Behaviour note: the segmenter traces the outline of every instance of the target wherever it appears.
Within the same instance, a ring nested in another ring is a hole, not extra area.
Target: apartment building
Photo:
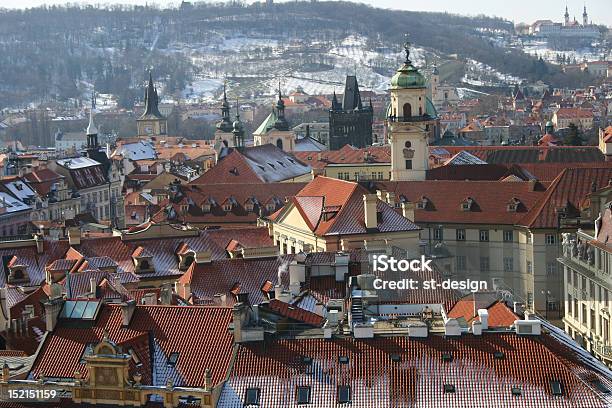
[[[612,367],[612,330],[610,324],[611,315],[612,271],[612,245],[609,241],[612,234],[612,212],[608,202],[602,215],[596,220],[595,231],[581,230],[574,234],[564,234],[563,241],[563,252],[559,260],[563,268],[564,276],[564,289],[565,313],[563,319],[565,331],[581,345],[607,365]]]

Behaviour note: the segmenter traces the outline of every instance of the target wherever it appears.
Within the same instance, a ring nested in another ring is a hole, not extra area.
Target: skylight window
[[[505,357],[505,353],[500,351],[497,351],[493,353],[494,360],[495,359],[504,359]]]
[[[595,379],[595,380],[590,381],[591,385],[595,388],[600,392],[604,394],[608,394],[611,392],[609,388],[604,385],[599,379]]]
[[[342,404],[351,402],[351,393],[350,386],[346,385],[340,385],[342,386],[338,386],[338,403]]]
[[[556,396],[559,396],[563,395],[563,387],[561,382],[557,380],[553,380],[552,382],[551,380],[551,386],[552,394]]]
[[[442,360],[445,362],[452,362],[453,360],[453,358],[451,354],[449,353],[443,353],[442,356]]]
[[[175,352],[171,352],[167,360],[167,365],[173,367],[175,367],[177,363],[179,357],[179,353]]]
[[[511,391],[512,395],[516,396],[520,396],[522,395],[522,391],[520,387],[516,386],[515,386],[511,388]]]
[[[258,388],[247,388],[245,398],[245,406],[254,405],[259,405],[260,389]]]
[[[348,364],[349,362],[349,358],[346,356],[339,356],[339,360],[338,358],[339,363],[344,364]]]
[[[298,386],[297,389],[297,403],[300,404],[308,404],[310,403],[311,393],[311,387],[309,386]]]
[[[313,364],[312,363],[312,358],[308,356],[302,356],[301,359],[302,364],[309,365]]]
[[[401,362],[401,356],[398,354],[391,354],[390,359],[391,357],[391,361],[396,362]]]
[[[455,393],[455,385],[451,384],[444,384],[444,393]]]

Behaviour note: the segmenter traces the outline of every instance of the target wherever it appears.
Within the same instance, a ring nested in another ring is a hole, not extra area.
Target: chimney
[[[40,254],[44,253],[44,244],[42,236],[38,234],[35,234],[34,237],[34,241],[35,239],[37,249],[37,253]]]
[[[478,314],[480,321],[482,325],[482,330],[487,330],[488,328],[488,317],[489,317],[487,309],[478,309]]]
[[[290,284],[295,283],[305,283],[305,273],[306,267],[304,263],[299,263],[295,260],[290,263],[289,268],[289,272]]]
[[[386,195],[386,201],[391,207],[395,208],[395,193],[393,192],[387,192]]]
[[[172,304],[172,287],[170,283],[164,283],[161,287],[160,298],[161,304],[168,305]]]
[[[0,290],[0,313],[3,313],[4,316],[8,316],[7,294],[7,290],[8,290],[6,286],[3,286]],[[8,329],[8,327],[0,327],[0,330],[4,330]],[[9,322],[8,321],[4,324],[9,327]]]
[[[226,304],[226,294],[220,293],[218,293],[213,296],[213,301],[215,305],[220,306],[225,306]]]
[[[283,289],[281,285],[275,285],[274,289],[275,299],[276,299],[280,300],[282,297]]]
[[[136,308],[136,304],[134,300],[129,300],[121,304],[122,321],[122,325],[125,327],[129,326],[131,320],[133,315]]]
[[[513,311],[515,314],[520,316],[524,312],[523,305],[521,302],[513,302]]]
[[[212,389],[212,375],[211,370],[207,368],[205,371],[204,376],[204,380],[205,390],[207,391],[211,391]]]
[[[482,335],[482,323],[479,321],[473,321],[472,324],[472,331],[473,335],[478,336]]]
[[[64,304],[64,299],[61,297],[53,297],[53,292],[51,297],[48,301],[43,304],[45,312],[46,331],[52,332],[56,326],[58,317],[61,310]]]
[[[233,308],[233,317],[234,335],[234,339],[235,343],[241,343],[243,340],[243,329],[248,323],[248,307],[243,303],[236,303]]]
[[[70,228],[68,232],[68,237],[69,245],[72,246],[76,246],[80,245],[81,237],[81,232],[79,228]]]
[[[363,194],[364,210],[364,217],[365,225],[367,229],[373,229],[377,228],[378,223],[377,216],[377,194]]]
[[[301,286],[299,282],[294,282],[289,285],[289,290],[291,294],[291,295],[295,296],[299,295],[299,294],[301,290]]]
[[[461,334],[461,330],[458,321],[455,319],[451,318],[446,321],[444,325],[445,332],[445,336],[460,336]]]
[[[177,294],[185,300],[187,301],[192,297],[191,286],[189,282],[182,283],[176,282],[175,290]]]
[[[415,207],[414,203],[410,202],[402,202],[401,205],[402,213],[403,217],[408,219],[412,221],[414,221],[415,217]]]
[[[90,293],[92,294],[92,298],[97,298],[97,281],[95,277],[91,277],[90,280]]]
[[[345,279],[345,275],[347,275],[349,271],[349,255],[345,253],[339,252],[335,254],[335,261],[334,265],[336,282],[343,282]]]
[[[143,297],[143,303],[146,305],[156,305],[157,303],[157,297],[155,293],[146,293]]]

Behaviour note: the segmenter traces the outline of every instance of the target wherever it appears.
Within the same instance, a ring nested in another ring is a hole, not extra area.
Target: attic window
[[[346,356],[339,356],[339,358],[338,360],[340,364],[348,364],[349,362],[349,358]]]
[[[261,170],[265,172],[265,167],[261,165],[257,165]]]
[[[513,386],[511,389],[511,391],[512,395],[517,396],[521,396],[522,394],[522,390],[521,388],[517,386]]]
[[[258,388],[248,388],[246,389],[245,402],[245,406],[252,405],[259,405],[260,389]]]
[[[280,161],[277,161],[277,163],[281,165],[283,167],[285,167],[285,164]]]
[[[505,357],[505,353],[500,351],[497,351],[493,353],[494,360],[495,359],[504,359]]]
[[[391,356],[390,357],[392,362],[401,362],[401,356],[398,354],[391,354]]]
[[[179,353],[175,352],[171,352],[167,360],[167,365],[173,367],[175,367],[179,357]]]
[[[467,198],[463,203],[462,201],[461,209],[464,211],[470,211],[473,203],[474,201],[471,197],[467,197]]]
[[[455,385],[451,384],[444,384],[444,393],[455,393]]]
[[[273,169],[275,169],[275,167],[272,163],[268,162],[267,164]]]
[[[228,212],[232,210],[232,203],[225,203],[223,207],[224,211]]]
[[[453,358],[451,354],[449,353],[443,353],[442,356],[442,360],[445,362],[452,362]]]
[[[595,379],[591,381],[590,380],[590,384],[600,392],[603,394],[608,394],[611,392],[609,388],[604,385],[599,379]]]
[[[293,159],[289,158],[286,159],[293,164],[295,164],[295,161]]]
[[[202,207],[202,211],[206,213],[210,212],[211,208],[210,204],[206,203],[208,204],[203,204]]]
[[[351,393],[350,386],[346,385],[340,385],[342,386],[338,386],[338,403],[342,404],[351,402]]]
[[[429,199],[428,198],[423,196],[419,202],[417,202],[417,209],[424,209],[426,208],[429,201]]]
[[[311,387],[309,386],[298,386],[297,389],[297,404],[308,404],[310,403],[311,391]]]
[[[507,211],[510,212],[516,212],[520,204],[520,200],[516,198],[512,198],[510,202],[507,205]]]
[[[312,363],[312,358],[309,356],[301,356],[301,363],[305,365],[311,365]]]
[[[559,396],[563,395],[563,387],[560,381],[556,380],[552,380],[551,383],[551,385],[552,395]]]

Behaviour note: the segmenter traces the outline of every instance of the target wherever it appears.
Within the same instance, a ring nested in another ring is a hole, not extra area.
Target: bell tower
[[[412,63],[410,59],[410,43],[406,42],[404,46],[406,59],[402,66],[391,79],[391,101],[387,113],[387,123],[389,138],[391,146],[391,181],[425,180],[429,157],[428,140],[431,127],[435,125],[436,115],[433,105],[427,96],[428,90],[425,78]]]

